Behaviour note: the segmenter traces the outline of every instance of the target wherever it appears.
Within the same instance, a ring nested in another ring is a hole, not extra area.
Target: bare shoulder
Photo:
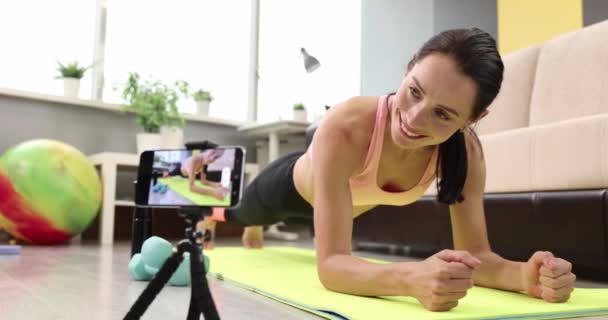
[[[466,194],[465,199],[468,195],[475,194],[483,194],[485,188],[486,174],[486,169],[482,145],[480,140],[476,133],[471,129],[465,129],[465,142],[467,153],[467,162],[468,172],[463,192]]]
[[[351,143],[363,143],[371,138],[371,133],[375,124],[375,118],[377,107],[378,97],[371,97],[357,96],[344,101],[331,108],[324,117],[320,125],[320,128],[326,127],[327,131],[331,131],[346,139]]]
[[[337,162],[341,163],[344,169],[351,174],[359,169],[364,163],[374,127],[378,100],[378,97],[354,97],[332,107],[323,118],[313,138],[314,157],[324,157],[329,156],[327,164],[331,163],[333,166]],[[313,165],[322,165],[323,161],[314,161]]]
[[[467,128],[464,132],[466,149],[467,151],[467,155],[470,160],[474,160],[475,162],[480,163],[484,162],[484,157],[482,144],[477,134],[473,129]]]

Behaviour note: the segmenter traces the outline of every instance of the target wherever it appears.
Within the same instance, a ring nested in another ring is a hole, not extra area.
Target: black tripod
[[[187,319],[188,320],[200,319],[200,314],[204,314],[204,319],[209,320],[213,320],[220,319],[209,289],[205,271],[202,265],[202,240],[208,241],[212,237],[208,230],[204,235],[196,230],[196,226],[202,216],[211,215],[211,208],[204,207],[201,215],[201,208],[193,209],[180,209],[179,215],[184,218],[189,225],[186,229],[186,238],[179,242],[177,247],[178,251],[168,258],[154,278],[148,285],[133,305],[125,317],[124,320],[139,319],[153,301],[158,293],[160,292],[183,260],[183,254],[190,251],[191,296]]]

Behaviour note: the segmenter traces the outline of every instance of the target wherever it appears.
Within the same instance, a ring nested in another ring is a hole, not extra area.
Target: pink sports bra
[[[379,100],[376,115],[376,120],[365,162],[363,171],[359,174],[350,178],[349,182],[354,206],[386,204],[384,205],[405,205],[414,202],[420,198],[428,188],[434,179],[435,175],[435,167],[438,154],[438,147],[436,147],[421,179],[414,188],[401,192],[389,192],[382,189],[377,184],[377,175],[384,137],[385,127],[389,110],[388,101],[389,95],[384,95]]]

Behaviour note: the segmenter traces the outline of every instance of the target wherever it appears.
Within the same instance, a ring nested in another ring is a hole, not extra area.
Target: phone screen
[[[158,207],[182,207],[187,206],[232,207],[237,205],[242,195],[245,158],[245,150],[241,147],[218,147],[213,149],[197,150],[199,149],[152,150],[141,153],[136,191],[136,205]]]

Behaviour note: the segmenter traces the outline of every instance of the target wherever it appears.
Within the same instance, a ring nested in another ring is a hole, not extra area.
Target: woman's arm
[[[571,264],[565,260],[553,257],[552,253],[544,252],[537,252],[526,262],[519,262],[507,260],[492,252],[488,239],[483,205],[486,171],[481,144],[475,134],[471,131],[467,130],[465,134],[465,140],[467,144],[468,167],[467,179],[463,190],[464,202],[450,205],[454,245],[457,250],[466,250],[483,262],[474,274],[474,280],[477,285],[512,291],[526,291],[532,296],[553,302],[567,301],[572,290],[575,277],[571,272]]]
[[[343,110],[348,106],[338,105],[326,114],[322,124],[315,134],[312,153],[313,157],[314,218],[317,256],[317,267],[320,280],[327,289],[344,293],[367,296],[390,295],[403,295],[405,292],[400,280],[400,272],[407,272],[407,263],[400,269],[390,264],[381,264],[371,263],[351,255],[351,246],[353,217],[352,200],[350,191],[349,180],[366,150],[365,145],[357,141],[344,123],[348,123],[348,117]]]
[[[212,189],[204,188],[200,187],[195,184],[196,178],[195,170],[193,169],[194,165],[193,163],[192,166],[186,169],[188,176],[189,190],[192,192],[200,194],[205,195],[215,196],[216,192]],[[203,177],[203,173],[201,173],[201,178]]]
[[[483,262],[474,274],[474,280],[477,285],[513,291],[520,291],[524,289],[521,279],[521,271],[522,263],[505,260],[491,251],[487,233],[483,204],[486,171],[481,146],[473,132],[465,129],[465,139],[467,148],[468,166],[467,177],[463,191],[464,201],[450,206],[450,213],[452,225],[454,246],[456,250],[466,250]]]
[[[349,100],[346,104],[334,107],[324,118],[323,122],[314,136],[313,147],[314,220],[316,235],[317,267],[320,280],[327,289],[343,293],[367,296],[387,296],[392,295],[413,296],[426,308],[433,311],[444,311],[455,307],[473,285],[472,272],[480,262],[467,253],[449,250],[444,250],[421,262],[414,262],[381,264],[369,262],[351,255],[352,226],[354,213],[349,183],[349,179],[366,156],[369,143],[369,136],[357,136],[364,132],[372,132],[375,113],[370,115],[371,123],[352,121],[353,115],[360,117],[366,110],[357,109],[357,103]],[[370,103],[377,103],[376,99]]]
[[[201,184],[206,185],[217,188],[222,186],[221,185],[221,184],[217,182],[210,181],[206,179],[206,174],[202,171],[201,170],[200,177],[199,181],[200,179]]]

